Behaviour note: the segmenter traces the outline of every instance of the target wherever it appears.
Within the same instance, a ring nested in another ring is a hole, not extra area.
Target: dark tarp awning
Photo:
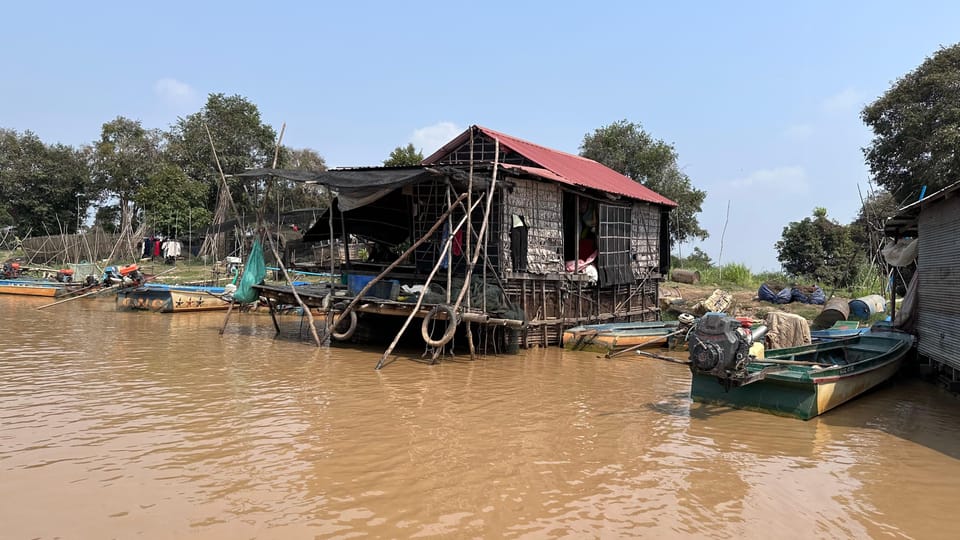
[[[375,201],[388,193],[405,185],[427,180],[439,175],[446,175],[447,171],[441,171],[434,167],[416,167],[369,168],[357,169],[341,169],[318,172],[278,169],[256,169],[233,175],[240,177],[252,177],[273,176],[292,181],[326,186],[336,191],[340,207],[344,211],[350,211]]]
[[[342,218],[346,223],[348,233],[390,245],[398,245],[409,237],[410,221],[410,211],[407,203],[400,190],[394,190],[374,202],[344,213]],[[304,241],[309,242],[327,241],[330,237],[329,217],[325,212],[304,235]],[[341,238],[343,233],[340,209],[335,201],[333,219],[333,238]]]

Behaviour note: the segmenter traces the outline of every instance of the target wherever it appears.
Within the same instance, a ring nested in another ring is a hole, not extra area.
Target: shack
[[[372,247],[362,260],[346,260],[343,266],[345,291],[333,291],[333,309],[341,315],[350,311],[373,315],[404,315],[458,320],[513,329],[503,335],[518,347],[559,345],[563,330],[574,325],[603,322],[659,320],[658,286],[669,267],[669,213],[676,203],[591,159],[553,150],[481,126],[473,126],[416,166],[339,169],[317,173],[271,170],[245,172],[328,186],[336,195],[331,207],[304,236],[305,241],[319,242],[360,237]],[[278,303],[289,301],[290,291],[261,287],[261,294]],[[301,295],[314,306],[324,297],[320,293]]]
[[[915,238],[916,260],[915,271],[902,306],[900,316],[895,318],[900,326],[917,333],[918,355],[930,365],[941,381],[953,392],[960,392],[960,279],[960,219],[960,181],[903,208],[885,223],[885,234],[893,241],[905,246]],[[912,306],[912,313],[904,312]]]

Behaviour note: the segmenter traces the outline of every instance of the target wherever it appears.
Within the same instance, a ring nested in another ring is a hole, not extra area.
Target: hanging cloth
[[[253,285],[259,284],[263,281],[266,274],[266,269],[261,244],[259,239],[254,241],[241,279],[237,289],[233,296],[236,301],[242,303],[251,303],[257,300],[259,296],[256,290],[253,289]]]

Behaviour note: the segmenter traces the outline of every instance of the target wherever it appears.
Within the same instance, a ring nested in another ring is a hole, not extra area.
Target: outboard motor
[[[714,375],[726,383],[736,384],[737,379],[742,380],[747,375],[746,366],[750,360],[749,349],[754,342],[761,340],[767,331],[767,326],[759,326],[753,329],[744,328],[739,320],[722,313],[710,312],[701,318],[688,337],[690,365],[692,372]]]

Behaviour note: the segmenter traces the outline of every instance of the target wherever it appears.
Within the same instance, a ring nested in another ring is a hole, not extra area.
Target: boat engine
[[[746,366],[750,360],[749,349],[754,342],[761,340],[767,331],[767,326],[759,326],[752,329],[743,327],[740,320],[721,313],[711,312],[702,317],[693,329],[688,338],[690,354],[690,367],[693,372],[713,375],[725,381],[741,379],[746,375]]]

